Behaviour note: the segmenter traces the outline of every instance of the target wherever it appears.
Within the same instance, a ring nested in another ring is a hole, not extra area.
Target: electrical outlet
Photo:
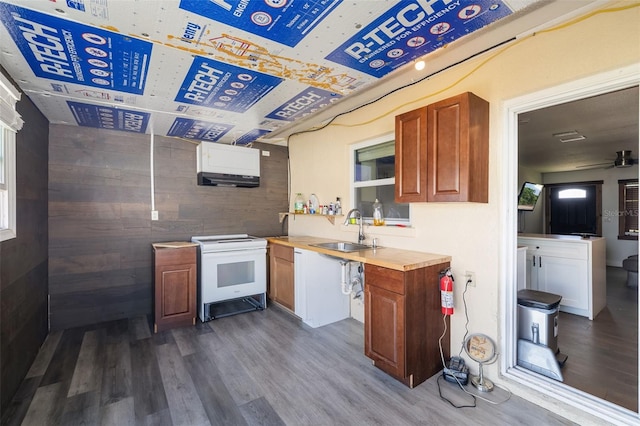
[[[466,271],[465,274],[465,284],[466,286],[467,281],[469,286],[474,287],[476,286],[476,279],[475,272],[470,271]]]
[[[157,210],[152,210],[151,213],[151,220],[153,221],[157,221],[159,219],[159,215]]]
[[[267,157],[271,156],[270,155],[270,151],[263,150],[262,152],[262,156]]]

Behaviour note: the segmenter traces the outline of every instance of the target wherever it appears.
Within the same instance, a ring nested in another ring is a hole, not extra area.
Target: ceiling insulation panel
[[[471,33],[495,23],[536,2],[528,1],[476,0],[472,2],[449,0],[364,1],[322,0],[74,0],[29,0],[0,2],[0,57],[2,65],[51,122],[227,143],[246,144],[328,107],[343,98],[373,86],[381,79],[409,63]]]

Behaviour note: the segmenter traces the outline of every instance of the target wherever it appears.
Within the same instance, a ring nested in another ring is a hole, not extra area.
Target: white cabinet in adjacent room
[[[565,307],[574,308],[578,310],[589,310],[589,276],[588,271],[589,265],[587,259],[576,259],[539,254],[538,259],[539,266],[537,270],[538,291],[562,295],[561,305]]]
[[[536,234],[519,234],[518,239],[518,246],[526,246],[526,287],[532,289],[562,295],[560,309],[565,312],[585,316],[592,320],[606,305],[606,256],[605,239],[600,237],[584,238],[577,236]]]
[[[516,263],[517,261],[517,290],[521,290],[526,288],[531,290],[530,283],[530,279],[527,279],[527,247],[523,246],[519,246],[517,250]]]

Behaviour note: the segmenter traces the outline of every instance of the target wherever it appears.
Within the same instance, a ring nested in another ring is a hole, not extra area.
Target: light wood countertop
[[[198,246],[198,243],[191,242],[185,241],[175,241],[173,242],[166,242],[152,243],[152,247],[155,249],[164,248],[180,248]]]
[[[283,237],[266,237],[270,244],[276,244],[313,251],[336,257],[365,263],[396,270],[402,271],[406,271],[439,264],[451,261],[451,256],[385,247],[372,248],[351,252],[344,252],[317,247],[313,246],[312,244],[340,241],[339,240],[305,236],[288,236]]]

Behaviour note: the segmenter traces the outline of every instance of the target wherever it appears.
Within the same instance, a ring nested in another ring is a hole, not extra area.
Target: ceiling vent
[[[553,136],[557,138],[562,143],[578,141],[585,140],[586,138],[585,136],[576,131],[568,131],[566,132],[558,133],[554,133]]]

